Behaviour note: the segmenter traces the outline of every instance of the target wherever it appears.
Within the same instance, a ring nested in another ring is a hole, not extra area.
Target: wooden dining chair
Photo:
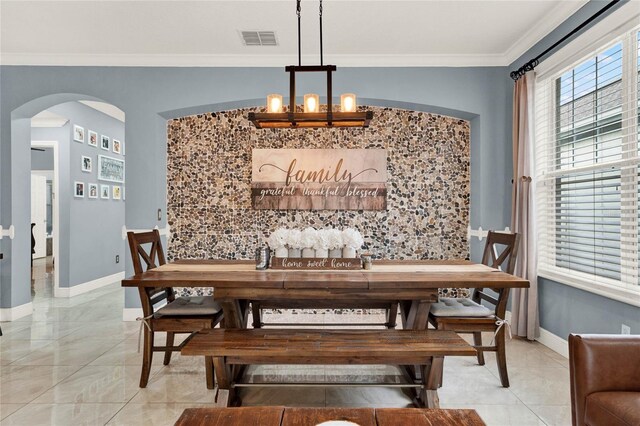
[[[461,334],[472,334],[479,364],[485,365],[484,352],[489,351],[496,352],[497,364],[501,382],[503,387],[509,387],[505,349],[508,324],[504,323],[509,293],[509,288],[503,288],[491,289],[493,293],[489,293],[483,288],[475,288],[471,298],[440,298],[439,302],[432,304],[429,315],[429,321],[436,329],[445,330],[451,330]],[[482,263],[510,274],[514,273],[520,238],[519,234],[489,231],[482,259]],[[487,346],[483,345],[482,332],[493,332],[495,344]],[[482,305],[482,300],[488,303],[492,308]]]
[[[140,387],[145,388],[148,382],[154,352],[164,352],[164,365],[168,365],[170,361],[172,352],[180,350],[188,338],[180,345],[174,345],[175,334],[182,334],[187,333],[192,335],[203,329],[213,328],[223,320],[222,309],[212,296],[184,297],[176,298],[172,287],[138,287],[143,311],[143,318],[144,338],[143,361],[140,382]],[[142,262],[146,265],[146,270],[155,268],[166,263],[159,232],[157,229],[149,232],[136,233],[132,232],[127,233],[135,275],[144,273]],[[205,357],[206,379],[208,389],[214,389],[214,374],[213,361],[211,357]],[[166,332],[166,341],[165,346],[154,346],[154,338],[155,332]],[[166,301],[165,305],[157,308],[155,306]],[[147,251],[145,245],[150,245]]]

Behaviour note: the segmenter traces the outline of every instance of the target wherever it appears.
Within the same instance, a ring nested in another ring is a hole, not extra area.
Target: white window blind
[[[593,48],[591,54],[559,72],[536,81],[535,108],[535,127],[538,240],[539,274],[566,277],[603,288],[618,289],[640,293],[640,284],[638,274],[640,241],[638,233],[640,190],[640,155],[638,115],[640,104],[640,85],[638,77],[640,70],[640,33],[637,29]]]

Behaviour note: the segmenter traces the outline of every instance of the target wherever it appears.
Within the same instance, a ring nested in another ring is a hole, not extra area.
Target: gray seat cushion
[[[180,297],[161,308],[156,311],[156,316],[185,316],[214,315],[221,311],[222,309],[212,296],[196,296],[192,297]]]
[[[467,298],[440,298],[439,302],[432,304],[430,309],[430,313],[438,317],[488,317],[494,315],[494,311]]]

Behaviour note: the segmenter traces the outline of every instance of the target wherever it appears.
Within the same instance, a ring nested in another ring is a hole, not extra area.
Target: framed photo
[[[84,194],[85,186],[84,182],[75,181],[74,184],[74,197],[80,198],[84,198]]]
[[[112,140],[113,148],[113,152],[117,154],[121,154],[122,152],[121,142],[118,140],[114,139]]]
[[[88,145],[90,146],[97,147],[98,141],[98,135],[96,132],[89,130],[88,133]]]
[[[73,140],[81,143],[84,143],[85,133],[85,131],[83,127],[76,125],[74,125],[73,130],[74,128],[73,134]]]
[[[99,198],[98,197],[98,185],[93,183],[89,183],[88,186],[88,198],[95,199]]]
[[[115,186],[112,186],[112,198],[115,200],[120,200],[121,198],[121,187],[117,185],[113,185]]]
[[[108,151],[110,150],[110,139],[108,136],[102,135],[101,138],[101,148]]]
[[[108,185],[100,185],[100,190],[101,198],[104,199],[109,199],[110,197],[110,186]]]
[[[92,172],[92,158],[87,156],[82,156],[81,170],[84,172],[88,172],[88,173]]]
[[[98,157],[98,179],[111,182],[124,183],[125,175],[125,164],[124,160],[122,160],[106,156],[100,155]]]

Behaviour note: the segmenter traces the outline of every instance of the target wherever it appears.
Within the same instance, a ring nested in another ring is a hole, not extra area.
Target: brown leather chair
[[[619,335],[579,335],[571,334],[569,338],[569,351],[571,386],[572,416],[572,426],[640,426],[640,335],[627,336]]]

